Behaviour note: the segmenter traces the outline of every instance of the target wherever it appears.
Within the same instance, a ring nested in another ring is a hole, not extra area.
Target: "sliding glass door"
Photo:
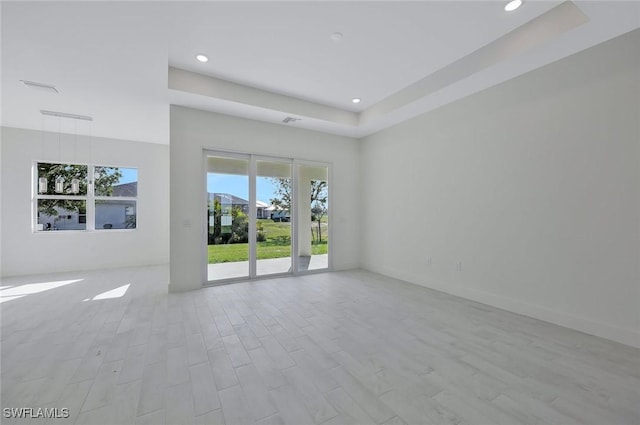
[[[329,165],[301,162],[291,159],[205,151],[207,216],[206,233],[207,282],[218,283],[242,279],[298,273],[329,268]]]
[[[291,217],[292,207],[291,187],[292,189],[291,162],[267,160],[256,160],[256,194],[257,198],[256,205],[256,256],[257,260],[256,271],[256,276],[262,276],[281,273],[289,273],[292,269],[292,221]]]
[[[297,271],[319,270],[328,268],[329,226],[329,189],[328,166],[300,164],[297,167],[297,177],[299,222],[298,251]]]
[[[207,163],[207,260],[207,281],[216,281],[247,277],[250,275],[249,265],[250,246],[249,241],[249,160],[235,157],[207,156]]]

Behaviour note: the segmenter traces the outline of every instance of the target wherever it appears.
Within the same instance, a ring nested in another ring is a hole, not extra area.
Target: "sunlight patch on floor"
[[[16,286],[14,287],[7,287],[7,289],[0,289],[0,302],[10,301],[10,300],[19,298],[23,296],[39,293],[82,281],[83,279],[77,279],[73,280],[69,280],[34,283]]]
[[[92,301],[99,300],[119,298],[125,295],[130,285],[131,284],[127,284],[117,288],[107,291],[97,295],[90,300],[94,300]],[[86,299],[82,301],[88,301],[91,299]]]

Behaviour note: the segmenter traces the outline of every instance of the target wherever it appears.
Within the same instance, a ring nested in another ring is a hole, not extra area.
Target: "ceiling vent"
[[[55,86],[47,84],[35,82],[24,80],[20,80],[24,85],[32,89],[49,92],[50,93],[59,93]]]
[[[284,123],[293,123],[293,122],[301,120],[300,118],[296,118],[288,116],[281,121]]]
[[[41,114],[46,116],[50,116],[62,118],[68,118],[72,119],[89,121],[93,121],[93,117],[89,116],[80,115],[61,112],[52,111],[44,110],[40,110]]]

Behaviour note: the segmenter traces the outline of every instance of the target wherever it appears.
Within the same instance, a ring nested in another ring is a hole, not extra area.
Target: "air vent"
[[[293,123],[293,122],[301,120],[300,118],[296,118],[288,116],[281,121],[284,123]]]
[[[78,120],[93,121],[93,118],[90,116],[86,116],[80,115],[61,112],[42,110],[40,111],[42,115],[58,117],[63,118],[77,119]]]
[[[20,80],[24,85],[32,89],[49,92],[52,93],[59,93],[55,86],[47,84],[30,81],[24,80]]]

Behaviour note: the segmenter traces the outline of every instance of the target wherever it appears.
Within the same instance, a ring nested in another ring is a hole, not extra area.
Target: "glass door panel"
[[[291,192],[292,188],[291,163],[257,160],[256,167],[256,276],[291,272],[292,268],[292,247]]]
[[[229,157],[207,156],[207,204],[208,208],[207,256],[208,260],[207,269],[208,281],[214,281],[245,277],[249,277],[249,160]]]
[[[329,230],[329,191],[328,170],[327,166],[322,166],[299,164],[297,168],[297,182],[298,232],[298,251],[297,272],[311,270],[328,269]]]

